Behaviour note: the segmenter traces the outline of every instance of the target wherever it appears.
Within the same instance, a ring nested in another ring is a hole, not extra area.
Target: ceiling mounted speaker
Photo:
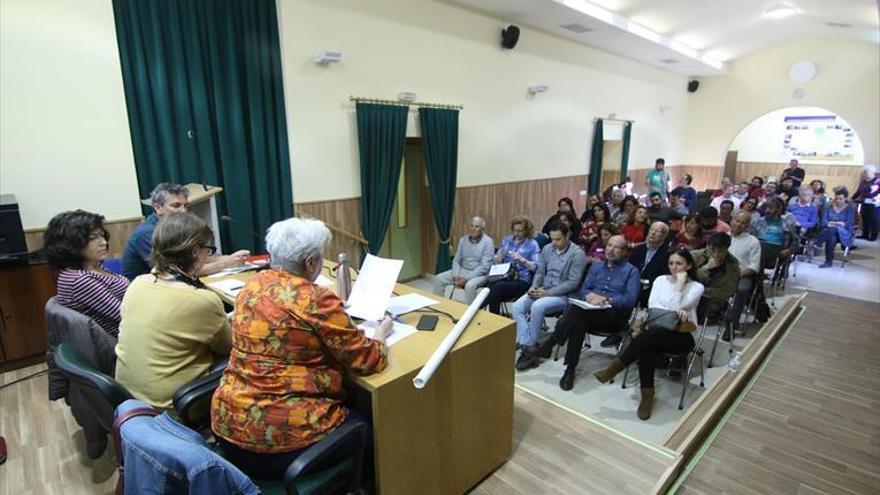
[[[698,80],[690,80],[687,86],[687,89],[689,93],[695,93],[698,89],[700,84]]]
[[[508,49],[513,49],[516,45],[518,41],[520,34],[520,28],[515,25],[509,25],[507,28],[502,30],[502,47]]]

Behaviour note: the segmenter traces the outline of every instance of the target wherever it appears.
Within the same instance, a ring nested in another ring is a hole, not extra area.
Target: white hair
[[[486,227],[486,223],[484,218],[479,216],[473,216],[471,220],[471,224],[481,226],[479,227],[484,228]]]
[[[864,171],[870,175],[876,175],[877,171],[877,166],[876,166],[872,164],[866,164],[863,168]]]
[[[316,259],[321,256],[324,248],[330,241],[332,237],[328,228],[319,220],[307,218],[292,218],[275,223],[269,227],[266,237],[266,248],[270,255],[271,267],[299,275],[305,275],[305,261],[310,255]]]

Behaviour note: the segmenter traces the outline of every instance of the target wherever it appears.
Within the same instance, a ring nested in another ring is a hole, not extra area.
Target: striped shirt
[[[93,319],[107,332],[115,335],[118,331],[120,320],[120,306],[124,295],[129,285],[129,281],[126,277],[119,275],[108,275],[86,270],[66,268],[59,271],[57,285],[57,298],[62,305],[79,312]]]

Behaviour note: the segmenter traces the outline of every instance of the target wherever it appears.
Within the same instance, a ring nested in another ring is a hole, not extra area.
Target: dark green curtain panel
[[[592,195],[600,193],[600,189],[602,169],[603,148],[604,144],[603,129],[603,119],[597,119],[595,123],[593,140],[591,150],[590,169],[588,183],[588,193]]]
[[[220,214],[228,214],[237,221],[221,228],[225,250],[245,248],[262,251],[262,243],[252,232],[263,232],[271,223],[292,216],[292,192],[276,7],[275,0],[112,0],[140,196],[145,198],[156,184],[165,181],[181,183],[197,182],[222,186],[225,190],[217,197]]]
[[[628,161],[629,157],[632,122],[628,122],[624,125],[623,134],[622,153],[620,175],[620,182],[623,182],[628,173]]]
[[[404,150],[408,108],[407,106],[358,103],[356,107],[356,117],[359,149],[361,184],[361,228],[364,236],[369,244],[368,249],[371,254],[377,255],[384,241],[396,197]]]
[[[435,223],[441,240],[438,247],[435,273],[440,273],[450,269],[452,260],[449,250],[452,218],[454,209],[457,175],[458,133],[459,111],[450,109],[420,108],[419,113],[424,152],[426,160],[432,207],[434,211]]]

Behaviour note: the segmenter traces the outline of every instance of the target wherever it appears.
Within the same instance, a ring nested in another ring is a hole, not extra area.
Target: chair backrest
[[[54,358],[55,363],[61,371],[71,382],[88,389],[92,389],[98,392],[97,397],[105,400],[111,411],[124,401],[132,398],[131,394],[113,378],[96,369],[78,352],[70,344],[62,343],[55,349]]]
[[[195,430],[199,430],[208,426],[210,422],[210,410],[213,393],[219,385],[225,368],[216,369],[201,377],[181,386],[174,394],[172,400],[175,410],[184,425]]]
[[[361,479],[368,432],[367,422],[350,417],[341,425],[320,441],[312,445],[289,466],[284,477],[284,485],[288,495],[328,495],[340,493],[357,493],[361,486]]]
[[[537,233],[534,237],[534,239],[537,243],[539,247],[540,250],[544,250],[543,249],[546,245],[550,243],[550,239],[546,234],[542,233]]]

